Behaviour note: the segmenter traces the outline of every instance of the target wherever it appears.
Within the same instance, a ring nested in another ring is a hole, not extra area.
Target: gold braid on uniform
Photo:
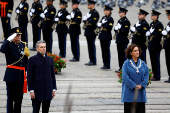
[[[21,42],[25,44],[24,53],[23,55],[26,55],[28,58],[30,55],[29,50],[26,45],[27,45],[27,43],[22,41]]]

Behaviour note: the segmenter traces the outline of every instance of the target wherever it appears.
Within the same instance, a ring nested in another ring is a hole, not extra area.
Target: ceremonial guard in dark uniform
[[[21,29],[17,27],[18,28],[15,28],[11,29],[11,33],[12,35],[5,41],[3,43],[0,49],[1,52],[5,54],[7,67],[6,68],[5,76],[4,77],[4,81],[6,82],[7,98],[7,113],[21,113],[21,106],[23,97],[23,93],[26,93],[27,89],[26,90],[27,85],[26,80],[26,75],[25,73],[27,69],[27,61],[30,54],[25,42],[20,41],[21,39]]]
[[[90,61],[87,63],[84,64],[86,65],[96,65],[96,51],[95,42],[96,36],[95,32],[94,32],[97,27],[97,23],[99,19],[99,14],[97,10],[95,8],[95,3],[97,3],[93,0],[88,0],[88,9],[90,9],[90,13],[89,11],[86,16],[83,17],[84,26],[83,26],[85,30],[84,35],[86,36],[88,48],[89,56]]]
[[[29,50],[36,51],[35,45],[37,41],[41,40],[41,29],[38,25],[39,21],[41,20],[40,15],[42,12],[42,6],[40,2],[40,0],[35,0],[37,1],[33,2],[32,7],[29,14],[30,16],[30,21],[32,24],[33,39],[33,48]]]
[[[68,3],[64,0],[60,0],[60,8],[61,8],[58,12],[56,17],[55,17],[54,21],[57,25],[56,27],[56,31],[58,35],[58,40],[60,52],[59,55],[61,58],[65,58],[66,56],[66,37],[68,32],[68,28],[67,23],[68,22],[66,18],[67,14],[68,16],[68,11],[66,10],[67,4]]]
[[[10,32],[9,32],[11,28],[10,22],[10,18],[12,14],[13,8],[13,4],[14,4],[13,0],[0,0],[0,7],[1,11],[0,15],[1,17],[2,27],[4,35],[3,36],[5,37],[5,41],[10,35]]]
[[[105,16],[103,16],[101,20],[97,25],[100,29],[99,37],[98,37],[100,40],[102,54],[103,62],[104,63],[103,67],[100,68],[102,69],[110,69],[110,63],[111,57],[110,50],[110,46],[112,38],[111,29],[112,31],[114,21],[112,17],[111,16],[111,11],[113,10],[109,5],[105,5],[104,8],[104,12]]]
[[[47,0],[47,5],[44,9],[43,13],[40,14],[41,20],[39,23],[39,26],[41,26],[43,34],[43,39],[46,43],[46,47],[47,51],[48,52],[52,53],[52,47],[53,39],[52,35],[53,31],[52,27],[53,25],[53,21],[56,14],[56,10],[52,3],[53,3],[54,0]]]
[[[75,61],[79,61],[80,55],[79,39],[79,35],[81,34],[81,30],[80,26],[82,17],[82,14],[78,7],[79,3],[80,3],[79,0],[72,0],[72,9],[73,9],[71,13],[66,17],[69,21],[70,19],[70,24],[68,33],[70,34],[71,45],[71,49],[73,54],[73,58],[68,61],[70,61],[74,62]]]
[[[18,20],[19,26],[20,28],[21,26],[22,30],[21,40],[28,43],[27,27],[28,21],[28,16],[27,15],[29,7],[28,2],[27,4],[26,0],[21,0],[20,4],[19,5],[16,9],[17,17],[16,15],[16,20]]]
[[[125,49],[126,49],[129,42],[128,37],[128,35],[130,27],[130,23],[126,16],[126,14],[128,10],[124,8],[121,8],[120,6],[119,11],[119,15],[121,18],[119,19],[117,24],[114,29],[115,33],[115,34],[113,38],[114,40],[116,35],[116,40],[117,48],[118,56],[119,66],[119,70],[118,70],[114,72],[119,72],[122,68],[123,64],[126,59]]]
[[[151,80],[156,81],[160,80],[161,77],[160,72],[160,52],[162,48],[162,45],[160,44],[162,37],[162,33],[161,33],[163,29],[163,24],[158,20],[159,16],[161,13],[158,12],[154,10],[152,10],[151,16],[152,14],[151,19],[154,21],[152,22],[151,22],[149,31],[146,32],[146,37],[148,37],[149,41],[148,45],[148,49],[150,54],[151,63],[152,67],[152,69],[154,76]]]
[[[162,42],[163,44],[163,49],[165,49],[165,54],[167,69],[169,77],[168,80],[167,80],[163,82],[170,83],[170,22],[169,22],[165,29],[165,30],[162,31],[162,35],[164,36],[164,40],[163,38],[164,42]],[[170,10],[166,10],[166,14],[169,21],[170,19]]]
[[[146,15],[150,14],[149,13],[141,9],[140,8],[138,15],[139,13],[138,20],[139,18],[139,22],[138,22],[134,25],[135,26],[131,28],[131,32],[133,33],[132,39],[132,43],[137,44],[135,45],[140,45],[138,46],[142,49],[142,53],[140,57],[143,61],[145,61],[146,64],[146,51],[147,47],[145,43],[146,41],[146,37],[145,35],[146,33],[149,29],[149,25],[145,19]]]

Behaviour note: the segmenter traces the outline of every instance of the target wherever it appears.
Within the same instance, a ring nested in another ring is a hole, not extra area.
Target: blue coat
[[[140,59],[141,61],[141,67],[139,69],[139,73],[135,72],[137,71],[137,69],[133,67],[129,59],[124,62],[122,70],[122,80],[123,78],[122,86],[122,90],[121,101],[124,102],[133,102],[134,97],[135,87],[136,85],[140,85],[144,87],[143,88],[139,90],[137,102],[147,102],[146,93],[146,89],[144,88],[146,88],[149,76],[149,70],[147,66],[144,61],[142,61],[139,57],[137,64],[137,66],[136,65],[132,59],[131,59],[133,63],[137,68],[140,64]]]
[[[43,56],[39,53],[38,53],[34,56],[30,57],[28,61],[27,72],[28,87],[28,91],[34,90],[35,94],[35,99],[38,100],[52,100],[52,95],[53,89],[57,89],[56,86],[56,81],[54,67],[54,63],[52,58],[46,55],[46,58],[44,62]]]

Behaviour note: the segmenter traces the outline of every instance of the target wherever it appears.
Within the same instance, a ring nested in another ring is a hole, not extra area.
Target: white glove
[[[40,16],[41,18],[45,18],[45,17],[44,13],[41,13]]]
[[[107,20],[103,19],[102,22],[103,24],[107,22]]]
[[[21,12],[17,9],[16,12],[18,14]]]
[[[155,29],[150,28],[150,33],[154,33],[153,32]]]
[[[84,16],[83,19],[83,21],[86,21],[87,20],[87,16]]]
[[[119,30],[122,26],[122,25],[118,23],[117,26]]]
[[[163,30],[162,33],[162,35],[166,36],[167,35],[167,31],[165,30]]]
[[[7,13],[7,17],[10,18],[11,16],[11,14]]]
[[[136,24],[136,27],[141,26],[141,23],[140,25],[138,21]]]
[[[113,29],[117,31],[119,29],[118,26],[114,26],[116,27]]]
[[[74,12],[71,12],[71,18],[74,18],[74,14],[75,16]]]
[[[100,27],[102,26],[102,23],[97,23],[97,26]]]
[[[87,15],[87,18],[91,17],[91,14],[87,13],[86,17]]]
[[[48,11],[47,8],[44,12],[45,15]]]
[[[131,31],[134,32],[135,32],[136,28],[135,30],[135,27],[131,27]]]
[[[12,34],[11,36],[9,36],[7,40],[10,41],[12,41],[15,37],[17,34],[16,33]]]
[[[31,11],[29,14],[32,18],[33,15]]]
[[[63,14],[59,12],[58,14],[58,18],[59,17]]]
[[[169,24],[166,28],[166,29],[169,33],[170,29]]]
[[[33,14],[35,11],[35,9],[32,8],[31,11]]]
[[[69,20],[72,18],[70,17],[72,16],[68,15],[65,17]]]
[[[151,35],[150,31],[147,31],[146,33],[146,37],[150,36]]]
[[[19,6],[20,9],[23,8],[24,5],[22,5],[22,2]]]
[[[59,18],[55,18],[54,21],[57,22],[59,21]]]

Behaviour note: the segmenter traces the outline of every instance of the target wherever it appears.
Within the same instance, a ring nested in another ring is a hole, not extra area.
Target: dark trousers
[[[73,56],[77,61],[79,61],[80,53],[79,39],[79,35],[70,35],[71,43],[71,48]]]
[[[48,113],[49,111],[51,100],[44,100],[40,101],[38,100],[32,99],[33,113],[39,113],[41,102],[42,104],[42,113]]]
[[[102,55],[104,66],[110,68],[110,62],[111,58],[110,49],[110,45],[111,41],[109,40],[100,40],[101,47]]]
[[[95,42],[96,36],[92,36],[90,37],[91,36],[87,37],[86,36],[88,48],[89,58],[91,62],[96,63],[96,51]]]
[[[9,31],[10,31],[11,27],[10,22],[10,18],[6,17],[1,17],[2,26],[5,40],[11,35]]]
[[[119,65],[119,69],[122,69],[123,64],[126,59],[125,49],[127,48],[127,44],[121,43],[117,43],[117,47],[118,57]]]
[[[150,58],[152,67],[152,71],[154,75],[154,78],[157,78],[155,79],[160,80],[161,77],[160,72],[160,51],[149,51],[150,55]]]
[[[66,39],[67,33],[57,33],[58,35],[58,39],[60,52],[59,55],[63,56],[61,57],[66,57]]]
[[[141,59],[146,63],[147,63],[146,60],[146,49],[144,49],[143,48],[142,53],[140,57],[140,59]]]
[[[170,78],[170,53],[169,49],[165,49],[165,55],[167,68],[168,74]]]
[[[6,82],[7,97],[7,113],[21,113],[21,107],[23,96],[23,84],[22,84],[15,82]]]
[[[27,28],[27,23],[19,23],[19,27],[23,28],[21,30],[22,34],[21,35],[21,41],[23,41],[27,43],[28,46],[28,41]]]
[[[35,48],[36,42],[40,40],[41,40],[41,28],[37,26],[39,25],[35,24],[32,24],[32,28],[33,36],[33,48]]]
[[[138,102],[140,103],[136,103],[136,108],[135,113],[145,113],[145,103],[143,102]],[[133,105],[131,102],[124,102],[124,113],[132,113],[132,109]]]
[[[41,30],[43,31],[43,39],[46,43],[46,52],[48,52],[52,53],[52,45],[53,41],[52,34],[53,31],[50,29],[45,29]]]

